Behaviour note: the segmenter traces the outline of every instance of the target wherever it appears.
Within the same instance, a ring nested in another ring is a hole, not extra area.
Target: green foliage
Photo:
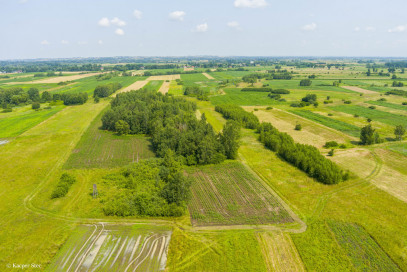
[[[395,127],[394,134],[396,137],[396,139],[401,141],[403,137],[406,132],[406,130],[402,125],[398,125]]]
[[[302,101],[307,103],[312,104],[316,102],[317,100],[317,95],[315,94],[307,94],[303,99],[302,97]]]
[[[224,126],[223,129],[223,133],[221,136],[220,140],[223,147],[225,151],[225,156],[229,159],[236,159],[238,155],[239,144],[240,132],[240,124],[237,122],[232,120],[228,120]]]
[[[124,134],[124,135],[128,134],[130,130],[130,126],[129,125],[126,121],[120,120],[115,123],[115,130],[119,136]]]
[[[35,101],[39,101],[40,99],[39,90],[36,88],[30,88],[27,92],[28,95],[30,100]]]
[[[195,116],[196,104],[183,98],[166,95],[150,90],[141,90],[118,94],[111,104],[111,109],[106,112],[102,118],[102,128],[104,129],[116,131],[115,123],[121,119],[129,124],[129,134],[146,134],[151,135],[153,148],[159,157],[163,157],[166,150],[171,148],[178,156],[183,156],[187,163],[200,164],[219,163],[225,159],[224,151],[218,135],[216,135],[211,125],[207,123],[204,114],[199,122]]]
[[[328,156],[334,156],[334,151],[336,150],[332,149],[328,152]]]
[[[95,88],[94,92],[93,97],[100,97],[100,98],[109,96],[118,90],[122,88],[122,85],[119,83],[111,83],[109,84],[103,85],[99,85]]]
[[[41,96],[41,100],[44,102],[48,102],[52,100],[52,95],[47,91],[43,91],[45,92],[42,92]]]
[[[36,110],[40,109],[40,103],[38,102],[33,102],[32,105],[32,109]]]
[[[364,145],[370,145],[381,142],[379,135],[373,128],[371,124],[369,124],[361,129],[360,136],[361,144]]]
[[[407,102],[402,102],[406,104],[404,105],[397,104],[386,102],[384,101],[386,100],[378,100],[376,101],[368,101],[367,103],[371,104],[385,107],[390,108],[396,109],[399,110],[403,110],[407,111],[407,107],[404,106],[407,105]]]
[[[294,129],[298,131],[301,131],[302,129],[302,125],[298,123],[298,125],[297,123]]]
[[[311,86],[312,82],[310,79],[304,79],[302,80],[301,80],[299,85],[302,86]]]
[[[144,160],[130,166],[114,174],[110,174],[104,178],[104,182],[114,190],[109,195],[101,199],[105,215],[112,216],[182,216],[185,212],[186,202],[189,198],[189,191],[190,181],[181,173],[181,165],[175,158],[172,152],[168,151],[163,159]]]
[[[86,93],[65,93],[61,95],[61,99],[63,100],[65,106],[66,105],[81,105],[85,103],[88,99],[88,94]]]
[[[184,95],[195,97],[197,97],[198,100],[208,101],[209,99],[208,97],[209,91],[207,91],[203,89],[198,86],[185,86],[184,89]]]
[[[393,81],[392,86],[393,87],[403,87],[404,85],[404,83],[403,82],[399,82]]]
[[[335,148],[339,146],[339,144],[335,141],[329,141],[325,143],[324,148]]]
[[[314,146],[295,143],[292,137],[285,133],[281,133],[269,123],[262,123],[257,131],[260,134],[259,139],[266,147],[277,153],[280,157],[306,173],[311,177],[315,178],[318,181],[325,184],[336,184],[346,179],[345,173],[334,163],[323,156]]]
[[[251,129],[255,129],[257,128],[259,124],[259,120],[258,119],[253,113],[249,113],[239,106],[230,104],[224,104],[220,105],[217,105],[215,108],[216,111],[222,114],[225,119],[229,119],[234,120],[240,123],[243,127]]]
[[[68,192],[73,183],[77,182],[76,181],[76,178],[73,176],[67,173],[63,173],[60,178],[55,189],[53,191],[51,195],[51,199],[64,197]]]
[[[273,90],[270,88],[242,88],[241,91],[244,92],[270,92]]]
[[[407,91],[399,90],[396,89],[388,91],[387,90],[386,95],[395,95],[407,97]]]

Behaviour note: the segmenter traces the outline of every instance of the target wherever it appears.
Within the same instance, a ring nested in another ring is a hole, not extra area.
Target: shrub
[[[269,106],[265,109],[268,110],[272,110],[274,108],[270,106]]]
[[[76,181],[75,177],[67,173],[63,173],[60,178],[59,183],[58,181],[57,186],[54,190],[51,195],[51,199],[63,197],[67,194],[72,184],[76,182]]]
[[[304,79],[300,81],[300,86],[311,86],[312,82],[310,79]]]
[[[328,153],[329,156],[334,156],[334,149],[331,149]]]
[[[40,109],[40,103],[38,102],[33,102],[32,105],[32,109],[36,110],[39,109]]]
[[[376,106],[369,106],[369,109],[374,109],[372,110],[376,109]]]
[[[328,116],[333,116],[333,114],[332,113],[328,113]]]
[[[296,124],[295,128],[294,129],[298,131],[301,131],[302,129],[302,125],[300,124]]]
[[[335,141],[329,141],[325,143],[324,148],[332,148],[337,147],[340,145]]]
[[[345,99],[344,104],[350,104],[353,103],[349,100],[346,100]]]

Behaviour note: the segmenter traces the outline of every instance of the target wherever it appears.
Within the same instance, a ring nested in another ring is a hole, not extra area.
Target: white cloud
[[[116,17],[114,18],[109,22],[112,24],[117,26],[122,27],[126,25],[126,21],[125,23],[124,21],[119,19],[119,18]]]
[[[143,14],[141,11],[136,9],[136,10],[133,11],[133,14],[136,19],[140,20],[142,18],[142,14]]]
[[[303,30],[308,31],[312,31],[316,30],[317,26],[317,25],[316,23],[313,23],[305,25],[302,27]]]
[[[392,33],[395,32],[405,32],[407,29],[407,25],[401,25],[397,26],[393,28],[388,30],[388,32]]]
[[[120,28],[118,28],[115,30],[115,34],[119,35],[121,35],[119,36],[124,35],[124,30]]]
[[[356,32],[358,32],[362,29],[359,27],[355,27],[354,30]]]
[[[197,32],[207,32],[208,28],[208,24],[206,23],[202,23],[204,24],[200,24],[195,27],[194,31]]]
[[[228,27],[237,29],[241,26],[240,25],[237,21],[230,21],[232,22],[228,22],[227,25]]]
[[[65,44],[65,45],[69,43],[67,40],[61,40],[61,44]]]
[[[364,29],[369,32],[373,32],[377,29],[375,27],[369,26]]]
[[[101,41],[100,39],[98,42],[99,45],[102,45],[103,43],[102,39]]]
[[[107,27],[110,26],[110,22],[108,18],[104,17],[102,18],[98,21],[98,25],[103,27]]]
[[[49,45],[50,44],[47,40],[43,40],[42,42],[41,40],[41,45]]]
[[[177,21],[183,21],[186,14],[184,11],[174,11],[169,14],[169,18],[172,20]]]
[[[259,8],[267,6],[269,4],[265,1],[267,0],[235,0],[234,2],[234,6],[238,8]]]

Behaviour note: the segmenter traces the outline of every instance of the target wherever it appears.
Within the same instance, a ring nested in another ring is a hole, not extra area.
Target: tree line
[[[259,140],[268,148],[277,153],[280,157],[322,183],[327,184],[335,184],[348,179],[349,175],[348,173],[343,171],[334,163],[330,160],[326,158],[320,153],[318,149],[310,145],[295,143],[292,137],[285,133],[281,133],[269,123],[260,123],[258,119],[253,113],[249,113],[239,106],[235,105],[218,105],[215,109],[216,111],[221,113],[225,118],[234,120],[240,123],[246,128],[255,129],[259,136]]]
[[[207,122],[204,113],[199,121],[196,117],[196,104],[181,97],[175,97],[168,94],[164,95],[153,90],[143,89],[141,90],[118,94],[115,99],[111,102],[111,107],[102,117],[102,129],[116,131],[124,127],[128,127],[128,134],[146,134],[151,136],[152,146],[155,152],[158,157],[164,157],[165,153],[167,149],[174,151],[177,156],[181,156],[185,164],[190,165],[219,163],[227,159],[233,159],[233,152],[227,151],[233,147],[238,146],[238,139],[235,138],[236,132],[240,127],[236,124],[231,127],[234,129],[229,129],[225,126],[223,133],[216,134],[211,125]],[[223,145],[228,142],[229,148]]]

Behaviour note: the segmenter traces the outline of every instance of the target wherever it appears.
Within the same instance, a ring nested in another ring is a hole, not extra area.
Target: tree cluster
[[[199,100],[207,101],[209,100],[208,96],[209,92],[205,90],[198,86],[186,86],[182,89],[184,89],[184,95],[189,96],[195,97]]]
[[[347,179],[348,177],[348,173],[344,173],[337,165],[322,155],[321,154],[318,149],[310,145],[295,143],[291,136],[285,133],[280,132],[269,123],[262,123],[259,127],[257,131],[260,135],[259,136],[260,141],[268,148],[276,152],[280,157],[306,173],[320,182],[326,184],[336,184]]]
[[[93,97],[97,97],[96,96],[100,98],[109,96],[118,90],[122,88],[122,85],[119,83],[111,83],[104,85],[100,85],[95,88],[94,92]]]
[[[87,102],[88,98],[88,94],[84,92],[80,93],[65,93],[61,94],[61,99],[64,103],[64,105],[81,105]]]
[[[129,125],[129,134],[144,134],[151,135],[152,145],[155,152],[159,157],[163,157],[167,149],[174,151],[177,156],[182,156],[185,164],[189,165],[219,163],[227,158],[231,158],[226,152],[222,144],[222,137],[233,137],[228,134],[226,129],[223,134],[216,134],[211,125],[207,123],[204,113],[200,121],[196,117],[196,104],[181,97],[176,97],[169,95],[164,95],[153,90],[143,89],[141,90],[118,94],[115,99],[111,102],[111,108],[102,117],[102,129],[117,131],[116,123],[121,120]]]
[[[63,197],[67,194],[72,184],[76,182],[76,178],[73,176],[67,173],[63,173],[60,178],[58,182],[56,187],[51,194],[51,199]]]
[[[300,81],[300,86],[311,86],[312,82],[310,79],[304,79]]]
[[[101,199],[105,215],[112,216],[180,216],[184,214],[186,209],[186,204],[190,197],[190,189],[191,181],[182,174],[182,165],[180,161],[171,150],[166,150],[164,158],[160,159],[143,160],[124,169],[116,173],[105,176],[103,181],[110,189],[109,197]]]
[[[230,119],[239,122],[243,127],[251,129],[255,129],[257,128],[259,124],[259,120],[258,119],[253,113],[249,113],[239,106],[231,104],[220,104],[222,105],[217,105],[215,108],[216,111],[222,114],[225,119]]]

